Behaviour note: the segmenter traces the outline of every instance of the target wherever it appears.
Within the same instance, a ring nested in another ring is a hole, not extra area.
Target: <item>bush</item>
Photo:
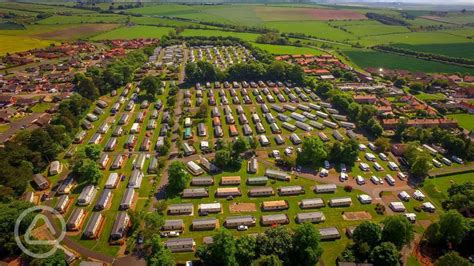
[[[376,213],[380,215],[383,215],[385,212],[385,206],[379,203],[377,203],[375,209]]]
[[[351,192],[353,189],[353,187],[349,185],[346,185],[344,188],[345,191],[347,192]]]

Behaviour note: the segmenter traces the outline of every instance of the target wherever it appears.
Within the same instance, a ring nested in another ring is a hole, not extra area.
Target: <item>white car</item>
[[[328,171],[327,169],[321,169],[320,174],[319,173],[320,177],[327,177],[329,172]]]
[[[238,231],[244,231],[248,230],[248,226],[244,225],[239,225],[237,228]]]
[[[340,175],[340,181],[343,182],[347,180],[348,180],[348,175],[344,172],[343,171]]]
[[[181,234],[179,232],[175,231],[171,231],[168,233],[168,237],[177,237]]]

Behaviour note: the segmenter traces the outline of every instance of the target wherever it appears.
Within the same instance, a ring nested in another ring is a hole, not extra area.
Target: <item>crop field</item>
[[[463,58],[467,58],[474,59],[474,42],[472,43],[460,43],[438,44],[425,44],[421,45],[399,44],[395,44],[394,46],[411,50],[428,53],[439,54],[454,57]]]
[[[474,21],[474,12],[468,12],[464,13],[460,12],[456,12],[456,13],[453,12],[448,15],[443,17],[437,16],[422,16],[422,18],[433,20],[433,21],[449,23],[454,24],[459,24],[461,25],[471,23]]]
[[[474,122],[474,116],[471,114],[464,113],[462,114],[454,114],[448,115],[448,117],[453,118],[458,121],[458,122],[461,127],[470,131],[474,131],[474,125],[473,120]]]
[[[258,36],[258,34],[251,33],[233,32],[230,31],[212,30],[188,29],[187,29],[183,31],[181,35],[186,36],[203,36],[208,37],[213,36],[232,37],[236,37],[249,42],[255,41]]]
[[[136,24],[147,25],[157,25],[164,26],[162,25],[171,26],[191,26],[191,25],[195,26],[199,25],[199,24],[191,22],[187,22],[183,21],[169,19],[154,17],[144,17],[146,16],[140,17],[134,17],[134,16],[130,18],[130,21]],[[212,26],[208,26],[206,27],[210,27]]]
[[[348,31],[354,35],[359,37],[375,35],[380,35],[400,33],[406,33],[410,32],[407,27],[401,26],[390,26],[386,25],[379,23],[381,24],[371,25],[366,25],[362,24],[356,25],[347,25],[343,26],[344,29]]]
[[[20,36],[16,36],[0,35],[0,44],[1,42],[0,51],[0,55],[4,55],[8,53],[18,52],[28,50],[34,48],[39,48],[46,47],[55,42],[54,41],[44,40],[39,39]]]
[[[440,44],[463,43],[469,43],[472,45],[474,42],[471,40],[464,37],[450,35],[442,32],[410,32],[412,33],[391,34],[370,36],[361,38],[360,43],[366,45],[389,44],[408,44],[412,45],[433,44]]]
[[[64,16],[56,15],[39,21],[36,23],[41,24],[71,24],[94,23],[123,23],[127,20],[125,16],[115,15],[90,15],[77,16],[79,15],[71,16]]]
[[[306,20],[356,20],[367,19],[365,15],[349,10],[345,10],[329,9],[325,8],[321,9],[317,8],[310,8],[288,7],[264,6],[259,6],[255,9],[258,16],[264,21],[283,21]]]
[[[337,28],[335,28],[329,25],[328,22],[314,21],[290,21],[286,22],[280,21],[273,22],[269,22],[265,23],[266,28],[276,29],[281,32],[288,33],[301,33],[327,39],[339,41],[346,40],[350,40],[355,38],[355,36],[349,33]]]
[[[169,33],[174,28],[167,27],[147,26],[143,26],[139,25],[141,26],[121,27],[95,36],[91,39],[94,40],[118,39],[149,38],[159,38]]]
[[[320,50],[314,49],[315,48],[290,46],[278,45],[266,44],[254,43],[253,45],[269,52],[276,55],[285,54],[308,54],[319,55],[324,53]]]
[[[397,69],[405,69],[411,71],[422,71],[430,73],[448,72],[446,73],[455,72],[474,74],[474,69],[451,65],[428,61],[405,56],[386,53],[375,51],[351,48],[344,50],[344,53],[356,64],[364,68],[369,67]]]

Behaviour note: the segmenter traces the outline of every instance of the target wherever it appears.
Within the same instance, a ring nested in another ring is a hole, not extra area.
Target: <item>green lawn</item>
[[[10,127],[8,124],[0,124],[0,133],[6,132]]]
[[[38,113],[42,113],[54,106],[56,104],[50,103],[48,103],[42,102],[35,105],[31,108],[33,112]]]
[[[416,257],[412,256],[409,256],[407,260],[407,266],[421,266],[422,264],[418,261]]]
[[[425,179],[424,184],[422,190],[426,192],[429,197],[439,206],[441,206],[441,202],[447,198],[447,191],[449,187],[450,187],[452,183],[461,184],[472,180],[473,173],[465,173],[463,174],[459,174],[448,176],[433,178],[429,178]]]
[[[474,115],[466,113],[461,113],[463,114],[452,114],[447,116],[449,117],[457,120],[460,126],[468,130],[473,131],[474,129]]]

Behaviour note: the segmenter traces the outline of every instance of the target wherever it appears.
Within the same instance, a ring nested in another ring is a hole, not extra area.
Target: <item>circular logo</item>
[[[14,234],[15,240],[18,246],[23,252],[29,256],[40,259],[49,257],[54,254],[60,245],[60,242],[64,239],[66,232],[66,225],[65,221],[63,217],[59,212],[52,208],[48,206],[38,205],[29,208],[23,211],[19,216],[16,221],[14,229]],[[25,246],[21,240],[19,231],[22,220],[29,214],[34,212],[37,212],[33,220],[27,229],[25,233],[23,238],[25,243],[32,245],[51,246],[50,250],[44,253],[36,253],[31,251]],[[41,240],[31,239],[31,234],[37,222],[42,219],[45,225],[56,239],[52,240]],[[60,223],[60,229],[59,237],[56,231],[50,220],[44,213],[49,213],[57,217]]]

